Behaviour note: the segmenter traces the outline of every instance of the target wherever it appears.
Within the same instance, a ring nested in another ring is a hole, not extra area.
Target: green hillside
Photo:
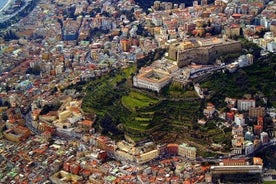
[[[146,139],[150,139],[159,142],[179,142],[188,141],[198,147],[200,152],[203,154],[208,150],[211,143],[216,143],[230,145],[231,133],[231,129],[220,130],[216,124],[222,120],[215,119],[206,123],[206,125],[200,125],[196,122],[203,117],[203,109],[209,101],[213,102],[218,108],[225,107],[224,100],[225,96],[241,98],[246,94],[250,94],[258,99],[256,105],[263,105],[263,96],[267,97],[268,101],[267,106],[276,105],[276,74],[276,59],[275,55],[271,54],[264,58],[259,58],[259,48],[254,44],[244,41],[243,42],[244,53],[252,53],[256,59],[252,66],[241,69],[234,73],[217,73],[212,76],[205,82],[201,83],[201,87],[206,89],[207,100],[199,99],[195,93],[192,85],[188,85],[184,87],[180,84],[174,82],[164,88],[160,94],[147,90],[137,89],[132,86],[132,77],[137,71],[137,66],[134,64],[128,68],[117,70],[91,81],[83,88],[86,89],[86,94],[83,100],[82,108],[86,114],[96,114],[96,126],[103,134],[107,134],[116,139],[122,139],[124,136],[131,139],[136,142]]]
[[[142,139],[147,138],[157,131],[178,131],[182,128],[192,128],[200,114],[201,102],[193,91],[193,88],[186,89],[178,87],[174,84],[172,84],[167,88],[163,94],[159,94],[149,91],[133,88],[131,84],[132,75],[136,72],[136,66],[134,65],[121,71],[117,71],[89,82],[86,87],[86,94],[83,100],[82,109],[88,114],[95,113],[97,117],[96,123],[103,133],[107,133],[116,136],[126,135],[134,140],[138,141]]]
[[[265,58],[261,58],[257,59],[253,65],[239,70],[233,73],[218,73],[214,75],[205,82],[201,83],[201,87],[209,89],[210,101],[214,102],[217,106],[223,105],[223,101],[226,96],[231,97],[238,98],[242,98],[246,94],[250,94],[258,99],[258,97],[262,98],[264,94],[264,96],[268,98],[268,106],[276,106],[276,55],[271,54]],[[266,105],[262,104],[262,99],[261,98],[258,105]]]

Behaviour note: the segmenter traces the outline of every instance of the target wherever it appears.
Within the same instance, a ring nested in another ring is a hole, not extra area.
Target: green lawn
[[[264,184],[276,184],[276,181],[264,181]]]
[[[133,91],[132,90],[128,96],[123,96],[122,99],[122,104],[127,108],[132,111],[135,111],[137,109],[150,106],[155,104],[159,101],[158,100],[145,95],[144,94]]]

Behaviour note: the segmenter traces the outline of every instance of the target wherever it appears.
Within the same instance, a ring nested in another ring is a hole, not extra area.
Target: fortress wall
[[[206,47],[200,47],[192,49],[183,50],[178,52],[177,57],[178,67],[183,67],[190,64],[192,62],[196,63],[197,64],[213,64],[218,57],[223,55],[225,54],[239,52],[241,51],[241,42],[232,41],[230,42],[224,42],[224,43]]]

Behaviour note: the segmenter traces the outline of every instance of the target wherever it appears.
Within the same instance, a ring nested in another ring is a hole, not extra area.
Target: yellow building
[[[241,51],[241,43],[238,41],[231,40],[227,40],[216,38],[208,38],[210,39],[206,39],[188,40],[179,44],[171,45],[168,53],[168,57],[177,60],[178,66],[179,67],[183,67],[192,63],[193,62],[197,64],[203,64],[214,63],[218,57],[223,55],[225,54],[239,52]]]
[[[121,40],[121,46],[123,51],[126,52],[129,50],[131,45],[130,46],[130,41],[126,39],[122,39],[124,40]]]
[[[134,161],[134,156],[128,152],[123,151],[119,150],[116,150],[115,153],[116,157],[120,160],[122,160],[132,162]]]
[[[259,157],[253,157],[253,164],[256,165],[263,165],[263,160]]]
[[[70,118],[71,112],[72,111],[66,110],[58,113],[59,121],[63,121],[67,119],[69,116]]]
[[[83,178],[80,176],[69,173],[63,170],[62,170],[58,172],[53,175],[49,178],[52,183],[60,184],[75,183],[79,183]]]
[[[249,116],[252,117],[263,117],[265,114],[265,108],[263,107],[250,107],[249,110]]]
[[[241,30],[240,25],[236,25],[234,24],[230,26],[227,26],[223,29],[225,29],[225,33],[227,37],[232,38],[236,36],[240,36],[240,31],[241,33],[240,28]]]
[[[150,151],[142,154],[136,157],[137,163],[141,164],[147,162],[148,162],[158,157],[159,156],[159,152],[156,148],[155,150]]]
[[[48,122],[52,122],[56,120],[57,118],[57,116],[53,114],[48,114],[44,115],[40,115],[39,117],[39,120]]]
[[[4,137],[9,140],[15,142],[19,142],[26,139],[31,135],[31,131],[28,128],[21,126],[18,125],[14,127],[3,132]]]

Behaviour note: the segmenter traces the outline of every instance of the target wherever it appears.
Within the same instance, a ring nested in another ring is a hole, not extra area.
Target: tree
[[[253,58],[260,58],[261,54],[260,56],[260,51],[262,50],[258,45],[243,38],[240,38],[239,41],[241,42],[243,50],[244,50],[248,51],[246,52],[251,54],[255,57]]]

